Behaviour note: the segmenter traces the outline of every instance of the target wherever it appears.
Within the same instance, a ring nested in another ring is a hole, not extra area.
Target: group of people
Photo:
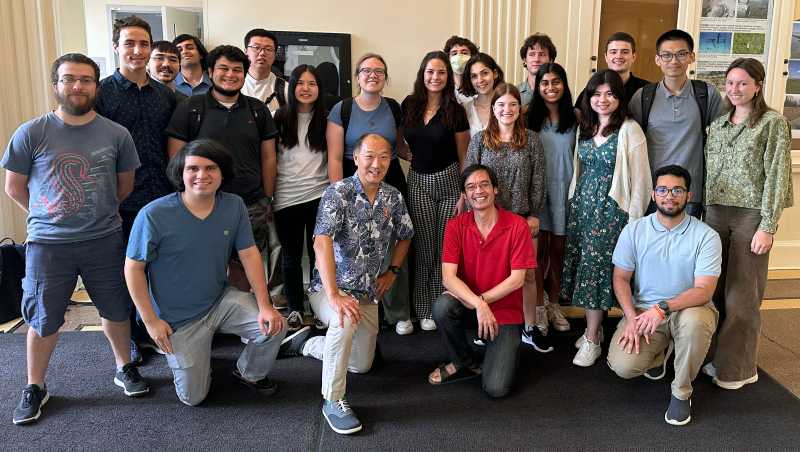
[[[101,81],[96,63],[81,54],[67,54],[53,62],[51,79],[59,109],[22,125],[11,139],[1,164],[7,171],[6,193],[29,214],[23,317],[28,326],[27,383],[12,419],[16,425],[36,421],[49,397],[44,377],[78,275],[97,307],[116,360],[115,382],[128,396],[144,396],[149,388],[137,369],[143,345],[166,355],[180,401],[191,406],[202,402],[210,388],[210,342],[215,332],[238,334],[246,344],[232,374],[256,395],[273,395],[278,388],[268,375],[277,358],[301,355],[322,360],[322,411],[333,431],[348,435],[363,427],[345,398],[347,372],[369,372],[378,350],[379,304],[399,335],[413,332],[411,306],[423,330],[439,330],[448,359],[428,376],[429,384],[438,385],[481,376],[486,394],[503,398],[513,387],[522,342],[549,353],[554,332],[571,329],[559,302],[584,308],[588,327],[578,341],[574,365],[592,366],[601,354],[603,314],[616,306],[625,312],[609,345],[608,366],[621,377],[661,378],[674,349],[675,375],[665,421],[680,426],[690,421],[692,382],[701,368],[721,388],[736,389],[757,380],[756,355],[769,252],[782,210],[793,205],[788,121],[764,103],[764,67],[755,59],[738,59],[728,68],[724,101],[715,87],[686,77],[695,56],[691,35],[676,29],[658,38],[656,61],[665,77],[653,84],[632,75],[637,44],[623,31],[609,37],[604,55],[610,69],[595,72],[575,103],[551,38],[538,33],[526,39],[520,51],[528,76],[517,86],[505,82],[502,68],[468,39],[455,36],[422,59],[411,94],[401,102],[381,95],[390,74],[384,57],[368,52],[356,62],[357,95],[326,109],[321,70],[302,63],[283,79],[271,71],[279,42],[267,29],[250,30],[241,48],[224,44],[208,52],[198,38],[181,34],[173,42],[153,41],[148,23],[134,16],[114,21],[112,44],[121,61],[118,71]],[[313,265],[307,295],[317,326],[327,333],[312,337],[304,321],[303,243]],[[473,345],[486,346],[483,362],[476,362]],[[466,329],[479,331],[474,344],[467,340]],[[410,161],[407,178],[398,159]]]

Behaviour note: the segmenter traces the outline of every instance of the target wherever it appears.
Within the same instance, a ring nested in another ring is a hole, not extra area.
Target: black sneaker
[[[235,379],[249,388],[253,393],[264,396],[269,396],[275,394],[277,391],[277,385],[267,377],[255,382],[245,379],[236,368],[232,373]]]
[[[140,396],[146,394],[149,390],[147,383],[140,375],[136,366],[134,363],[129,363],[123,366],[122,371],[116,373],[114,380],[115,384],[123,388],[126,396]]]
[[[534,346],[537,351],[543,353],[548,353],[554,350],[548,338],[542,334],[539,328],[535,326],[529,329],[526,327],[523,328],[522,340],[523,342]]]
[[[13,423],[19,425],[31,423],[37,420],[41,414],[41,408],[49,399],[49,394],[46,389],[46,384],[44,389],[40,389],[38,385],[32,384],[28,384],[23,391],[22,399],[14,411],[13,416]]]
[[[131,359],[132,363],[136,364],[140,364],[141,363],[143,359],[142,354],[140,350],[139,345],[136,341],[132,340],[131,341]]]
[[[284,357],[299,356],[301,353],[301,348],[310,332],[310,326],[305,326],[298,331],[291,335],[286,337],[282,342],[277,356],[282,358]]]

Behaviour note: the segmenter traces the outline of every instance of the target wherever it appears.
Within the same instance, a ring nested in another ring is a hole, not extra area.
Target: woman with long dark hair
[[[584,91],[578,135],[578,148],[574,158],[574,171],[569,193],[571,199],[568,217],[564,267],[560,296],[571,301],[573,306],[584,308],[587,322],[587,330],[577,343],[579,350],[573,361],[575,365],[586,367],[593,365],[601,352],[602,333],[600,326],[604,312],[618,305],[613,288],[613,252],[621,232],[627,223],[643,216],[649,203],[652,185],[645,134],[634,120],[625,100],[624,86],[620,76],[612,70],[600,70],[591,77]]]
[[[469,138],[469,125],[465,111],[456,99],[453,73],[448,56],[439,50],[427,54],[420,64],[412,93],[402,103],[404,121],[401,130],[407,144],[398,142],[398,155],[411,161],[408,179],[408,201],[411,218],[415,227],[414,241],[415,269],[413,304],[423,330],[436,330],[436,325],[432,318],[431,307],[433,300],[445,290],[442,284],[441,261],[446,223],[455,215],[465,212],[466,207],[459,185],[459,175],[463,170]]]
[[[704,200],[707,206],[706,223],[719,233],[722,245],[722,270],[712,299],[720,315],[717,331],[712,343],[714,360],[703,368],[703,372],[713,377],[716,385],[726,389],[738,389],[757,380],[757,350],[761,326],[760,307],[763,299],[768,272],[769,254],[783,209],[793,206],[793,194],[790,128],[786,118],[768,106],[764,98],[765,69],[757,59],[741,58],[731,63],[726,72],[726,97],[724,104],[729,113],[718,118],[711,124],[705,150],[707,175]]]
[[[547,171],[547,201],[539,217],[541,230],[538,240],[536,278],[537,283],[536,322],[543,336],[547,336],[550,322],[558,331],[567,331],[571,328],[558,302],[562,275],[566,240],[568,199],[569,186],[574,170],[573,162],[576,142],[577,116],[572,104],[572,97],[565,70],[558,63],[545,63],[538,70],[531,104],[527,113],[527,127],[537,133],[543,146]],[[549,271],[549,285],[546,292],[548,303],[544,300],[544,278]]]
[[[474,54],[467,62],[464,71],[468,78],[468,82],[461,85],[458,92],[471,100],[461,103],[467,113],[470,129],[470,137],[474,137],[480,130],[485,130],[492,115],[492,97],[497,86],[504,82],[504,74],[501,68],[490,55],[483,53]]]
[[[277,232],[282,248],[282,270],[289,313],[286,325],[291,332],[303,327],[303,281],[301,261],[305,242],[312,269],[315,258],[312,237],[320,198],[329,184],[327,165],[327,142],[326,137],[327,119],[321,87],[321,80],[314,66],[303,64],[294,68],[289,81],[287,103],[275,113],[275,121],[279,134],[277,145],[277,176],[273,207]]]
[[[502,209],[523,217],[527,221],[535,249],[540,229],[539,217],[545,204],[547,193],[547,186],[545,172],[545,157],[541,143],[536,133],[526,129],[524,117],[521,113],[521,95],[515,86],[507,83],[501,83],[495,88],[491,101],[492,115],[489,119],[486,130],[480,131],[471,139],[467,153],[467,165],[478,164],[489,166],[498,176],[498,193],[495,197],[495,201]],[[538,350],[544,352],[551,351],[542,347],[542,339],[537,335],[536,286],[535,269],[531,268],[527,270],[523,290],[523,309],[525,320],[521,341],[533,345]]]

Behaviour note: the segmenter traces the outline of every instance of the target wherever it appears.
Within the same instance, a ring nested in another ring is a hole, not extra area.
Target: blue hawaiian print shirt
[[[363,189],[357,174],[329,186],[322,197],[319,206],[314,234],[332,237],[336,267],[336,280],[340,289],[358,301],[366,294],[373,302],[378,303],[376,282],[392,235],[399,241],[411,239],[413,235],[413,227],[402,196],[398,190],[382,181],[375,198],[374,206],[370,205],[369,199]],[[308,292],[324,291],[324,289],[316,264]]]
[[[133,192],[120,205],[119,209],[137,211],[152,201],[176,191],[166,176],[167,163],[165,139],[163,134],[176,107],[175,95],[171,89],[148,76],[148,84],[139,89],[137,85],[121,75],[118,71],[100,82],[98,99],[94,110],[100,115],[125,127],[132,136],[141,165],[136,171]]]

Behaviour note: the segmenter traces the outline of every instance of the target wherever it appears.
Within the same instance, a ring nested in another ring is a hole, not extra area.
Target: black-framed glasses
[[[57,81],[61,82],[64,86],[74,86],[79,80],[82,85],[87,86],[94,85],[97,81],[92,77],[83,77],[79,78],[69,77],[64,77]]]
[[[669,62],[673,59],[673,55],[679,61],[683,61],[687,59],[689,52],[682,51],[674,54],[672,53],[663,53],[658,55],[661,60],[665,62]]]
[[[172,56],[166,57],[168,56],[160,55],[154,55],[156,56],[151,56],[151,60],[152,59],[159,63],[163,63],[166,61],[177,64],[179,63],[179,61],[178,57]]]
[[[256,45],[251,45],[247,46],[250,50],[257,54],[259,54],[263,52],[267,55],[274,55],[276,51],[275,50],[274,48],[270,47],[263,47]]]
[[[656,194],[660,197],[665,197],[671,192],[674,197],[679,198],[683,197],[687,193],[687,189],[679,188],[668,189],[664,187],[659,187],[655,189]]]
[[[381,77],[386,75],[386,71],[385,70],[380,68],[376,69],[368,68],[360,68],[360,73],[368,77],[372,75],[374,73],[376,76]]]

